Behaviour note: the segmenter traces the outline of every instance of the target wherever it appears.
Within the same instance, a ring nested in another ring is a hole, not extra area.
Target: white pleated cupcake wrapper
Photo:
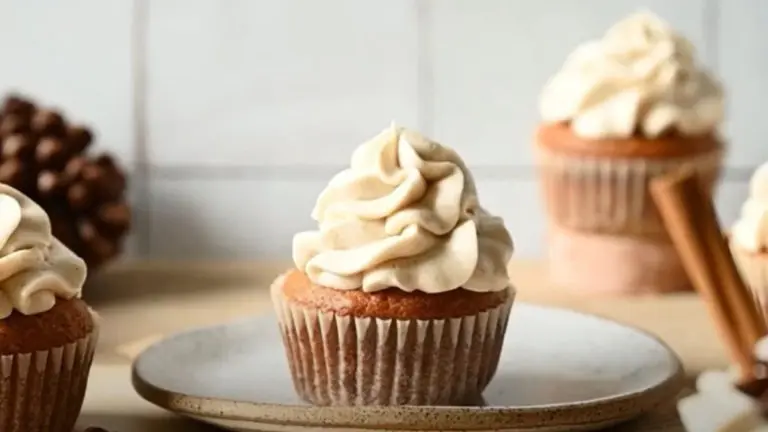
[[[406,320],[347,317],[289,304],[277,295],[273,297],[296,391],[304,400],[317,405],[441,405],[470,403],[477,400],[496,372],[513,298],[503,305],[476,315],[459,318],[427,320]]]
[[[552,220],[564,227],[584,231],[639,235],[664,235],[665,229],[653,206],[648,187],[652,178],[678,169],[684,165],[693,166],[704,176],[716,181],[723,160],[723,151],[719,150],[695,156],[661,160],[630,158],[625,159],[569,156],[539,148],[537,154],[547,210]]]
[[[768,254],[757,254],[747,251],[741,249],[737,246],[731,244],[731,252],[738,269],[745,283],[750,290],[761,314],[764,320],[768,323]]]
[[[2,377],[0,384],[0,432],[70,432],[73,428],[81,409],[87,384],[88,375],[92,362],[98,337],[98,329],[91,334],[75,342],[48,350],[22,354],[0,356],[0,373]]]

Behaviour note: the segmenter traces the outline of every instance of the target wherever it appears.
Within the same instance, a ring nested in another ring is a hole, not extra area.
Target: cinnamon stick
[[[692,169],[684,168],[678,172],[652,181],[651,192],[670,236],[695,287],[707,305],[734,359],[739,366],[744,380],[752,379],[754,375],[752,352],[755,344],[766,332],[766,327],[738,272],[720,228],[711,198],[704,192],[701,181]]]

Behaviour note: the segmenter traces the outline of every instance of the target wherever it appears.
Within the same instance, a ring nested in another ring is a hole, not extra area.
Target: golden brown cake
[[[79,297],[86,275],[85,263],[52,236],[49,219],[40,207],[18,191],[0,183],[0,384],[0,429],[4,432],[48,432],[71,431],[79,414],[83,401],[97,337],[97,326],[91,311]]]
[[[93,332],[95,325],[93,316],[87,305],[80,299],[74,298],[69,300],[58,301],[50,310],[45,313],[32,315],[25,315],[16,311],[6,318],[0,321],[0,355],[10,355],[44,350],[52,346],[60,346],[69,344],[85,337]]]
[[[633,15],[610,28],[602,39],[585,43],[574,51],[544,89],[541,101],[542,123],[536,131],[535,145],[543,195],[549,222],[550,266],[554,279],[560,284],[583,291],[634,293],[653,291],[671,291],[688,288],[685,273],[674,253],[648,189],[649,180],[685,165],[695,167],[705,181],[708,193],[712,193],[721,168],[724,145],[717,132],[723,116],[723,95],[719,83],[696,63],[694,46],[657,17],[644,13]],[[584,250],[575,256],[573,250]]]
[[[513,294],[511,290],[484,292],[473,292],[461,288],[436,294],[428,294],[421,291],[405,292],[394,287],[377,292],[367,293],[356,290],[343,291],[316,285],[303,273],[295,269],[288,272],[280,279],[276,289],[280,290],[285,301],[302,307],[316,310],[320,312],[330,312],[340,316],[350,316],[387,319],[448,319],[478,314],[500,306],[507,302]]]
[[[354,151],[350,167],[333,178],[318,199],[312,214],[320,229],[295,235],[293,249],[295,268],[276,280],[271,290],[296,391],[304,400],[317,405],[455,405],[477,400],[496,372],[514,292],[505,269],[512,252],[512,241],[500,218],[494,217],[479,205],[474,183],[462,160],[452,151],[409,130],[392,126]]]

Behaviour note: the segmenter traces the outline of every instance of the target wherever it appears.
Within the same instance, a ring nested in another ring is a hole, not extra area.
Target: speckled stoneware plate
[[[147,400],[165,409],[232,430],[247,431],[415,431],[576,431],[597,429],[629,420],[676,396],[682,387],[683,373],[679,360],[667,346],[648,334],[604,319],[568,311],[518,303],[514,306],[497,375],[486,391],[482,405],[465,407],[311,407],[301,402],[294,393],[277,327],[271,315],[224,325],[196,330],[173,336],[150,347],[137,358],[133,372],[133,384],[138,393]]]

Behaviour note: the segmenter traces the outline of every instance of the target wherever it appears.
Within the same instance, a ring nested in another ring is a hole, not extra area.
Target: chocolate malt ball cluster
[[[57,238],[85,260],[91,270],[95,270],[119,254],[131,223],[130,208],[126,200],[126,176],[108,154],[90,155],[86,153],[93,139],[91,131],[84,126],[69,123],[59,111],[36,106],[32,101],[12,94],[4,100],[0,113],[0,182],[11,185],[29,196],[48,212],[51,219],[53,233]]]

